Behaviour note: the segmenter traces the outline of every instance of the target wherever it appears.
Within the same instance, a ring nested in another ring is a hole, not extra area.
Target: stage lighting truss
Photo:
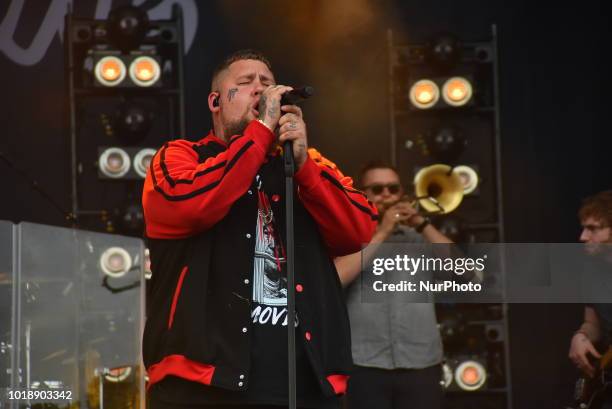
[[[110,247],[103,252],[100,257],[99,264],[101,269],[106,276],[113,278],[119,278],[124,276],[128,272],[129,272],[132,266],[132,259],[129,253],[123,247]]]
[[[475,391],[483,387],[487,379],[487,375],[485,367],[477,361],[473,360],[467,360],[462,362],[455,368],[454,379],[459,388],[465,391]]]
[[[444,100],[448,105],[456,107],[463,106],[469,102],[472,96],[472,85],[465,77],[452,77],[445,81],[442,90],[442,95]]]
[[[421,110],[444,108],[456,108],[466,106],[472,102],[474,89],[472,83],[469,78],[461,76],[452,76],[454,77],[432,78],[422,78],[414,81],[410,87],[409,94],[409,99],[412,107]]]
[[[133,162],[133,166],[134,170],[140,177],[144,179],[146,175],[147,169],[148,169],[152,159],[156,152],[154,149],[148,148],[144,148],[138,152],[134,158]]]
[[[101,173],[105,176],[110,178],[117,179],[124,177],[128,172],[130,170],[131,162],[129,155],[125,150],[118,147],[111,147],[104,150],[100,156],[98,162],[98,166]]]
[[[161,60],[160,56],[152,54],[143,55],[141,51],[131,54],[122,54],[117,51],[91,51],[91,57],[94,68],[94,86],[98,87],[137,88],[159,87],[163,85],[161,80],[162,76]],[[85,59],[83,68],[87,71],[91,66],[91,60]]]

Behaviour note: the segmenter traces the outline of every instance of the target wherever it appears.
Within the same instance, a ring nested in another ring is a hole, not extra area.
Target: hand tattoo
[[[231,102],[236,93],[237,93],[238,89],[239,88],[233,88],[228,91],[228,102]]]
[[[268,108],[268,114],[269,116],[273,116],[277,114],[278,110],[278,108],[277,104],[273,103]]]
[[[258,104],[259,115],[259,119],[263,121],[265,121],[266,116],[266,112],[267,108],[266,107],[267,97],[264,95],[263,94],[260,98],[259,105]]]

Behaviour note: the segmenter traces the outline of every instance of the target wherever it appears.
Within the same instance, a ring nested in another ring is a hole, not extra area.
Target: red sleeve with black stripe
[[[330,252],[330,256],[335,257],[360,251],[363,245],[369,242],[376,228],[377,212],[374,206],[367,199],[364,193],[353,188],[352,179],[343,175],[333,163],[323,157],[315,149],[309,149],[309,157],[296,174],[295,179],[298,184],[298,191],[300,199],[316,222]]]
[[[274,139],[273,133],[266,127],[257,121],[252,121],[247,127],[244,134],[232,137],[226,149],[200,163],[198,153],[194,148],[193,143],[185,140],[178,140],[169,142],[157,152],[153,159],[145,180],[142,200],[148,237],[166,239],[187,237],[207,229],[222,219],[228,212],[233,203],[245,193],[263,162],[267,152]],[[198,144],[213,140],[223,142],[210,134]]]

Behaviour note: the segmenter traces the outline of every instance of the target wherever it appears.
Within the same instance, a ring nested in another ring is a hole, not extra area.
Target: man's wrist
[[[384,242],[391,234],[393,230],[393,228],[390,229],[382,226],[380,223],[374,234],[371,241],[376,242]]]
[[[588,334],[585,331],[581,330],[577,330],[576,332],[575,330],[574,336],[581,335],[584,337],[587,337],[585,338],[590,339]]]
[[[599,331],[590,323],[585,323],[573,334],[576,335],[580,334],[582,335],[592,342],[596,342],[597,341],[599,336],[598,333]]]
[[[257,120],[256,118],[257,121],[267,128],[272,132],[273,132],[272,128],[262,120],[258,118]]]
[[[415,227],[415,231],[419,233],[422,233],[425,228],[431,223],[430,219],[427,217],[423,217],[423,220]]]

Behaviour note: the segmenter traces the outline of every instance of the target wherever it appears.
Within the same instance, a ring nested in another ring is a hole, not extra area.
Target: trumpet
[[[383,210],[385,211],[390,207],[400,202],[407,202],[418,211],[421,215],[438,215],[447,214],[458,208],[463,199],[464,195],[471,193],[476,187],[478,183],[478,177],[475,171],[467,166],[452,167],[445,164],[436,164],[420,169],[415,176],[414,181],[414,196],[410,196],[406,195],[397,201],[386,205]]]
[[[435,164],[420,169],[415,176],[414,181],[414,195],[403,195],[399,200],[386,204],[382,209],[383,213],[398,203],[407,202],[423,216],[436,215],[441,215],[450,213],[459,207],[465,195],[472,193],[476,188],[478,184],[478,175],[473,169],[467,166],[458,166],[454,167],[444,164]]]
[[[422,209],[428,214],[447,214],[455,210],[462,202],[464,195],[464,184],[461,174],[455,171],[453,167],[443,164],[435,164],[420,169],[415,176],[414,181],[415,196],[414,205],[419,211]]]

